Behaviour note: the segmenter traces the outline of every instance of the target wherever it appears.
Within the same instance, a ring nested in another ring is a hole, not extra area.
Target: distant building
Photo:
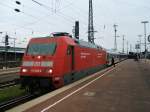
[[[23,55],[25,51],[25,48],[15,47],[16,48],[12,47],[9,47],[7,53],[7,60],[10,61],[20,61],[21,60]],[[4,61],[5,59],[5,46],[0,46],[0,62]]]
[[[15,47],[16,48],[12,47],[9,47],[8,50],[8,52],[13,52],[20,53],[24,53],[25,52],[25,48]],[[5,52],[5,46],[0,46],[0,52]]]

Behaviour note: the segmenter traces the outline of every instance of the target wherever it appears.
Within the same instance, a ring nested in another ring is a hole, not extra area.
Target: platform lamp
[[[139,38],[140,50],[140,59],[142,55],[141,54],[142,50],[141,49],[142,46],[141,43],[142,45],[141,40],[142,35],[139,34],[138,36]]]
[[[18,5],[21,5],[21,2],[20,1],[16,1],[14,2]],[[18,8],[14,9],[14,11],[19,12],[21,12],[20,9],[16,9]]]
[[[147,41],[146,37],[147,39],[146,34],[146,24],[150,22],[147,21],[142,21],[141,23],[145,24],[144,25],[144,30],[145,42],[145,60],[147,56],[147,42],[145,41]]]

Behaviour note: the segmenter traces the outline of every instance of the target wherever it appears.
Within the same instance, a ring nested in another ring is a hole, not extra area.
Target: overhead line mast
[[[114,49],[116,52],[117,48],[117,26],[119,25],[114,24],[115,37],[114,42]]]
[[[88,40],[89,42],[94,43],[94,32],[93,19],[93,7],[92,0],[89,0],[89,12],[88,25]]]

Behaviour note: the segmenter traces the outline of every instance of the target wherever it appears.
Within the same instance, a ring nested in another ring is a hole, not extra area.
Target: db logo
[[[34,62],[34,66],[40,66],[41,64],[41,62]]]

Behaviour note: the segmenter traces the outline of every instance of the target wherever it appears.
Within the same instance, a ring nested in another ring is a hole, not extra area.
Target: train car
[[[112,58],[114,58],[114,63],[117,63],[124,60],[128,58],[128,55],[124,53],[121,53],[117,51],[113,50],[107,50],[107,58],[108,64],[106,65],[111,66],[112,64]]]
[[[101,47],[87,42],[74,39],[67,33],[54,33],[53,36],[44,37],[40,38],[32,38],[29,42],[25,53],[23,58],[23,62],[20,70],[20,74],[21,84],[23,88],[28,88],[31,90],[39,89],[40,88],[49,89],[54,88],[58,88],[75,81],[80,79],[85,76],[95,72],[107,66],[107,55],[106,50]]]

